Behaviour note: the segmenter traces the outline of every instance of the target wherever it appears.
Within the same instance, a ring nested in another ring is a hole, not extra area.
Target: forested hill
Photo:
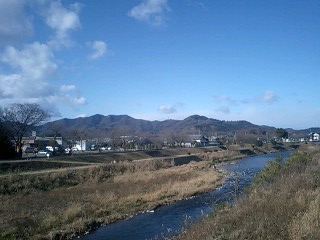
[[[71,134],[73,131],[85,133],[86,136],[91,137],[102,137],[129,136],[142,136],[149,137],[153,136],[162,137],[172,136],[172,135],[180,137],[192,134],[200,134],[208,136],[219,134],[233,134],[237,131],[252,131],[259,132],[274,131],[276,128],[265,126],[259,126],[246,121],[225,121],[204,117],[206,116],[193,115],[181,120],[147,121],[149,120],[136,119],[126,115],[110,115],[106,116],[97,114],[89,117],[81,117],[73,119],[69,119],[65,118],[57,121],[49,122],[37,128],[37,133],[41,135],[48,135],[56,133],[63,134]]]

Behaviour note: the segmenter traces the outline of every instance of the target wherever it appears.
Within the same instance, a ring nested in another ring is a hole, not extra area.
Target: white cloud
[[[139,21],[147,23],[154,26],[161,26],[165,24],[166,18],[166,12],[167,12],[171,11],[167,3],[167,0],[143,0],[143,2],[138,5],[134,7],[128,12],[128,16],[129,16]]]
[[[272,91],[266,91],[263,96],[262,99],[264,102],[270,104],[276,102],[278,100],[278,96]]]
[[[75,97],[77,98],[72,98],[70,99],[73,104],[78,105],[83,105],[87,103],[86,99],[83,97]]]
[[[1,61],[8,64],[12,67],[18,70],[21,74],[27,78],[34,79],[42,79],[46,77],[56,71],[57,67],[56,63],[54,61],[54,57],[52,52],[50,48],[45,44],[41,44],[37,42],[32,43],[34,44],[25,45],[22,50],[18,50],[12,46],[8,46],[5,51],[1,58]]]
[[[0,43],[8,44],[12,44],[20,40],[25,40],[25,38],[32,35],[34,30],[33,23],[33,19],[38,16],[42,17],[47,25],[54,31],[50,44],[56,47],[64,46],[68,46],[71,41],[69,35],[71,31],[78,29],[81,25],[79,18],[79,12],[82,6],[81,4],[77,2],[66,7],[60,1],[38,0],[0,0]]]
[[[256,96],[255,97],[242,100],[242,103],[248,104],[257,103],[262,103],[271,104],[277,101],[278,101],[278,97],[276,93],[272,91],[265,91],[263,94]]]
[[[175,106],[166,105],[162,105],[158,108],[158,112],[160,113],[169,114],[176,113],[177,111],[175,107]]]
[[[35,43],[24,46],[22,50],[19,50],[11,46],[8,46],[0,57],[0,61],[10,66],[13,73],[4,75],[0,74],[0,92],[5,93],[4,96],[10,96],[11,98],[24,97],[24,98],[36,96],[38,97],[47,95],[49,91],[47,79],[54,74],[57,69],[57,66],[54,60],[53,54],[47,45],[36,42]]]
[[[43,106],[56,116],[59,116],[58,106],[61,104],[71,106],[86,104],[86,99],[76,92],[76,96],[71,96],[67,93],[77,90],[75,85],[63,85],[59,87],[56,83],[52,83],[53,77],[58,75],[59,66],[55,55],[58,50],[60,51],[71,42],[70,32],[80,27],[80,21],[78,15],[81,5],[77,3],[70,5],[69,8],[63,6],[62,1],[36,0],[0,0],[0,44],[3,43],[4,45],[0,53],[0,104],[4,106],[13,103],[38,103]],[[31,35],[35,29],[32,21],[34,17],[40,17],[44,22],[43,26],[53,34],[51,36],[47,35],[47,41],[22,44],[15,46],[16,40],[27,41],[26,36]]]
[[[24,10],[26,4],[26,0],[0,0],[0,43],[5,43],[14,42],[22,39],[28,36],[32,35],[33,32],[32,17],[27,15]]]
[[[93,51],[89,56],[90,59],[96,59],[103,56],[107,51],[107,46],[105,42],[101,41],[95,41],[93,42],[89,42],[88,45],[92,50]]]
[[[67,92],[72,91],[76,89],[76,86],[74,85],[63,85],[61,86],[60,87],[60,91],[63,92]]]
[[[75,30],[81,26],[79,18],[78,13],[80,9],[80,4],[75,4],[71,5],[69,10],[62,5],[60,1],[52,1],[49,8],[46,13],[46,21],[47,25],[55,31],[55,35],[53,41],[51,41],[52,44],[58,46],[62,45],[67,46],[69,45],[70,41],[69,37],[69,33],[71,30]]]
[[[0,99],[11,98],[12,98],[17,95],[19,95],[20,94],[15,94],[20,91],[19,86],[21,82],[21,76],[18,74],[12,74],[10,75],[0,75]]]
[[[58,90],[53,93],[45,98],[47,102],[49,102],[53,104],[61,103],[62,104],[65,106],[67,105],[71,106],[76,105],[83,105],[87,103],[87,99],[81,96],[80,97],[80,92],[78,91],[75,85],[63,85],[61,86],[60,87],[58,92]]]

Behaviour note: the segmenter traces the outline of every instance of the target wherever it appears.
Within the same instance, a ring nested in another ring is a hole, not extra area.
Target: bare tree
[[[16,148],[18,155],[18,157],[22,158],[22,146],[23,148],[22,138],[26,133],[50,117],[48,113],[41,108],[39,104],[33,104],[25,103],[23,104],[13,104],[1,110],[0,119],[5,122],[8,127],[11,140],[15,141]]]

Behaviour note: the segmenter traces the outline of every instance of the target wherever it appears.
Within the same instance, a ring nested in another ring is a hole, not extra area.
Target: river
[[[132,240],[153,239],[163,239],[177,235],[187,225],[213,211],[215,207],[219,204],[232,201],[235,195],[235,190],[240,195],[246,186],[250,185],[255,174],[264,167],[269,160],[273,160],[276,156],[281,155],[283,161],[289,157],[290,152],[283,152],[281,153],[272,153],[245,158],[225,164],[220,169],[228,173],[228,177],[223,185],[209,192],[184,200],[179,201],[170,205],[162,206],[153,211],[140,214],[129,219],[117,222],[100,228],[80,238],[86,240],[117,240],[128,239]]]

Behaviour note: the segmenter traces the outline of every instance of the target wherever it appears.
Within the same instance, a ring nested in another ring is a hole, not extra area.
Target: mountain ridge
[[[110,137],[128,135],[147,137],[153,136],[154,137],[164,138],[170,135],[186,135],[193,134],[212,135],[224,133],[225,134],[247,129],[256,129],[259,131],[272,131],[276,128],[269,126],[260,126],[244,120],[234,121],[228,121],[220,120],[199,115],[192,115],[182,120],[176,120],[172,119],[164,120],[149,120],[137,119],[127,115],[106,115],[97,114],[87,117],[80,117],[72,119],[66,118],[49,122],[37,127],[37,132],[41,135],[52,135],[53,132],[67,135],[71,135],[72,131],[85,132],[88,137]]]
[[[276,136],[276,128],[271,126],[261,125],[254,124],[248,121],[242,120],[232,121],[220,120],[199,115],[192,115],[180,120],[169,119],[165,120],[149,120],[137,119],[127,115],[108,115],[96,114],[88,117],[80,117],[72,119],[65,118],[58,120],[46,123],[36,128],[37,135],[42,136],[63,136],[70,139],[81,138],[109,138],[113,139],[122,136],[133,136],[142,137],[157,141],[161,141],[165,139],[174,139],[178,141],[182,139],[186,139],[191,135],[200,134],[208,137],[213,136],[227,136],[232,140],[236,134],[238,139],[244,139],[251,138],[251,140],[259,138],[270,139]],[[290,137],[297,139],[307,137],[311,131],[320,132],[320,128],[311,128],[303,130],[294,130],[286,127]]]

